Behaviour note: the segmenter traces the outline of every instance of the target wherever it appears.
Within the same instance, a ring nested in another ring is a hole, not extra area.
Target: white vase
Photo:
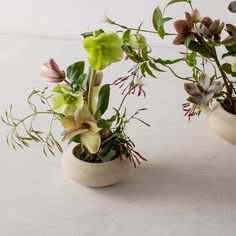
[[[208,124],[210,128],[222,138],[234,145],[236,145],[236,115],[234,115],[228,112],[218,103],[214,109],[209,113],[208,120]]]
[[[74,181],[79,183],[85,186],[92,187],[103,187],[111,185],[119,182],[123,179],[128,175],[132,168],[132,163],[129,159],[123,160],[117,159],[103,163],[92,163],[83,161],[76,157],[73,153],[76,146],[70,146],[67,151],[63,154],[61,163],[63,171],[68,177]]]

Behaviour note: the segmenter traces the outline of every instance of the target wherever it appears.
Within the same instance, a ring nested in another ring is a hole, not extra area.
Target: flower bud
[[[146,40],[144,36],[139,34],[135,34],[130,36],[129,43],[132,48],[136,50],[140,50],[146,47],[147,43],[146,45]]]

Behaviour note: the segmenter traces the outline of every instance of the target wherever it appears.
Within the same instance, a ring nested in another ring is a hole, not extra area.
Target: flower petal
[[[196,84],[192,83],[185,83],[184,86],[185,91],[190,95],[195,97],[197,96],[201,96],[202,93],[199,89]]]
[[[214,93],[214,95],[215,95],[219,94],[222,90],[223,89],[223,85],[222,81],[214,81],[211,85],[207,91],[207,93]]]
[[[64,94],[60,94],[58,93],[54,95],[51,100],[51,105],[53,110],[60,113],[61,113],[63,109],[64,112],[64,107],[62,110],[62,106],[63,108],[65,104],[64,105],[64,101],[65,95]]]
[[[206,91],[210,86],[210,81],[211,83],[209,76],[206,74],[201,74],[199,78],[199,83],[202,88]]]
[[[173,44],[176,45],[180,45],[184,43],[186,36],[183,34],[179,34],[179,36],[178,34],[174,40],[173,39]]]
[[[87,148],[90,153],[93,154],[97,153],[100,147],[101,141],[101,139],[99,133],[87,132],[86,133],[82,133],[80,136],[81,141],[83,145]]]
[[[60,69],[56,62],[52,59],[51,58],[49,63],[51,68],[51,69],[58,73],[58,74],[61,78],[64,77],[65,77],[65,72],[60,70]]]
[[[70,139],[80,134],[84,134],[84,133],[88,132],[88,129],[79,129],[70,131],[68,133],[67,132],[63,139],[63,141]]]
[[[83,95],[81,95],[77,97],[76,98],[74,103],[77,108],[82,108],[84,104],[84,102]]]
[[[60,77],[57,72],[54,71],[50,69],[44,69],[46,70],[42,70],[40,74],[41,77],[52,78],[60,78]]]
[[[75,127],[75,125],[74,121],[73,116],[66,116],[65,118],[64,116],[61,120],[62,126],[67,130],[69,130]]]
[[[95,122],[89,121],[85,121],[85,123],[89,125],[89,130],[94,133],[98,133],[102,128],[99,128]]]
[[[188,32],[189,31],[189,27],[186,21],[187,20],[178,20],[174,22],[174,24],[175,30],[176,30],[178,34],[184,34]]]
[[[76,111],[77,107],[74,103],[70,104],[66,104],[66,108],[64,110],[63,114],[67,116],[74,115],[72,114]]]

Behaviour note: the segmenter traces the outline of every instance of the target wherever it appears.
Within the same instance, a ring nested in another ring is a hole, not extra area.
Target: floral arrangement
[[[213,19],[207,16],[202,18],[200,11],[194,8],[191,0],[173,0],[168,3],[162,12],[158,6],[154,11],[153,16],[153,25],[156,31],[162,39],[171,35],[175,36],[173,43],[175,45],[181,45],[185,47],[185,51],[180,54],[184,56],[175,62],[177,63],[184,62],[186,66],[190,68],[191,72],[191,76],[185,77],[176,74],[172,68],[170,68],[176,77],[186,81],[184,84],[184,88],[188,95],[187,102],[182,105],[185,114],[190,119],[193,115],[198,115],[203,111],[209,111],[214,100],[220,102],[224,109],[232,114],[236,115],[236,83],[235,79],[236,75],[236,26],[232,24],[226,24],[218,19]],[[165,30],[165,24],[173,18],[164,16],[167,8],[175,4],[181,3],[182,2],[188,4],[190,8],[190,12],[185,12],[185,17],[186,18],[174,21],[174,27],[177,33],[167,33]],[[228,6],[229,11],[236,13],[236,0]],[[233,57],[230,63],[224,61],[226,57]],[[222,54],[218,49],[220,47],[226,51]]]
[[[146,110],[146,108],[142,108],[138,110],[131,116],[127,116],[126,108],[124,107],[125,99],[130,95],[134,94],[146,96],[143,86],[143,78],[150,74],[155,77],[150,67],[159,70],[153,61],[154,59],[148,56],[150,52],[144,36],[140,34],[140,27],[137,29],[127,29],[123,31],[115,32],[105,32],[101,29],[94,32],[89,32],[82,34],[83,38],[83,46],[87,53],[87,61],[78,61],[69,66],[66,71],[60,69],[57,63],[52,59],[42,65],[41,76],[48,82],[56,85],[51,90],[47,87],[41,90],[33,90],[28,97],[27,101],[32,112],[22,119],[14,118],[11,105],[1,120],[6,124],[11,127],[7,137],[7,143],[15,149],[18,147],[29,147],[29,143],[32,141],[44,143],[43,150],[46,156],[50,153],[54,155],[54,147],[63,152],[60,142],[55,137],[53,133],[53,125],[56,120],[61,123],[63,130],[63,139],[69,142],[74,142],[80,144],[80,152],[77,157],[88,162],[105,162],[119,158],[123,160],[127,158],[133,161],[135,167],[140,164],[140,160],[146,160],[140,153],[135,150],[135,146],[131,139],[125,133],[126,125],[133,120],[137,120],[148,126],[149,125],[138,117],[139,113]],[[108,84],[102,84],[103,76],[103,70],[114,63],[129,60],[133,61],[134,65],[128,72],[128,74],[115,79]],[[105,116],[105,112],[109,107],[110,89],[115,86],[122,88],[122,97],[121,102],[118,108],[113,108],[114,114],[110,117]],[[48,132],[38,130],[34,128],[35,118],[41,115],[46,115],[50,117],[50,128]],[[36,96],[44,106],[43,110],[39,110],[38,106],[33,102]]]

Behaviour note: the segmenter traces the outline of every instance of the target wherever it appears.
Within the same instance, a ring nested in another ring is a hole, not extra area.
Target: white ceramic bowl
[[[208,120],[208,124],[210,128],[222,138],[234,145],[236,145],[236,115],[234,115],[224,110],[222,106],[218,103],[214,109],[209,113]]]
[[[63,154],[61,163],[63,171],[68,177],[74,181],[79,183],[85,186],[92,187],[103,187],[111,185],[117,183],[123,179],[128,175],[132,168],[132,162],[127,159],[121,161],[119,158],[112,161],[107,162],[103,163],[91,163],[83,161],[75,157],[73,151],[76,146],[73,145],[69,147],[67,151]]]

